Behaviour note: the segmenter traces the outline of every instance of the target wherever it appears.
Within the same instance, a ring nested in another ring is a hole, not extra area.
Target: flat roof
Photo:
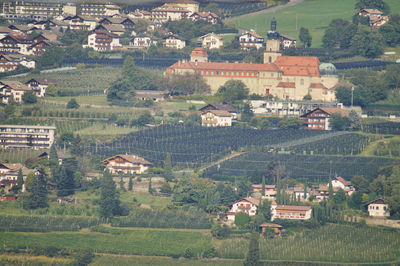
[[[0,128],[20,128],[24,129],[24,128],[41,129],[54,129],[55,131],[56,127],[54,126],[48,126],[32,125],[0,125]]]

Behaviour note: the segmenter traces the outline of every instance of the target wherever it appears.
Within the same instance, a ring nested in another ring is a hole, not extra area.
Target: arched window
[[[269,63],[272,63],[272,58],[273,57],[269,56]]]

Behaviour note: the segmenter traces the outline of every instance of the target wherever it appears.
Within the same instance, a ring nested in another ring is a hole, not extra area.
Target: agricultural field
[[[399,262],[400,256],[400,230],[364,226],[360,227],[347,225],[339,225],[329,224],[316,229],[295,233],[294,235],[281,238],[260,240],[260,250],[261,260],[278,260],[305,262],[356,263],[388,263]],[[248,248],[248,240],[233,239],[223,241],[217,248],[219,257],[236,259],[240,258],[244,258]]]
[[[399,135],[400,133],[400,122],[382,122],[380,123],[375,123],[367,124],[363,126],[363,131],[366,132],[376,134],[394,134]]]
[[[164,256],[183,255],[186,249],[190,248],[194,254],[198,254],[212,247],[211,237],[207,236],[201,231],[197,232],[193,230],[187,231],[181,231],[149,229],[144,230],[140,229],[117,229],[104,227],[103,233],[97,232],[51,232],[47,233],[7,232],[0,234],[0,241],[6,248],[30,248],[39,245],[44,248],[51,246],[58,248],[72,249],[74,250],[90,248],[99,253],[128,254],[155,256]]]
[[[298,39],[300,27],[308,28],[312,37],[312,47],[322,47],[322,39],[325,29],[329,24],[332,19],[341,18],[350,21],[353,15],[356,11],[354,7],[356,0],[307,0],[293,7],[286,8],[273,13],[245,17],[234,20],[235,23],[238,27],[246,29],[253,29],[257,31],[257,33],[265,37],[270,27],[270,22],[274,16],[277,20],[277,30],[282,34],[290,36]],[[400,3],[396,0],[387,0],[386,2],[390,5],[392,13],[399,13],[400,9]]]
[[[1,150],[0,148],[0,162],[4,162],[15,163],[25,162],[28,158],[37,157],[42,153],[46,151],[47,150],[26,150],[28,149],[21,150],[7,149]]]
[[[270,153],[250,152],[233,158],[211,167],[204,170],[203,175],[211,178],[215,175],[230,176],[242,176],[251,175],[257,172],[267,171],[267,162],[275,162],[284,168],[282,175],[294,178],[307,178],[314,181],[326,182],[332,168],[332,174],[337,175],[349,180],[356,175],[362,175],[366,177],[374,177],[380,167],[395,164],[399,164],[400,160],[372,157],[337,156],[307,155],[275,154]],[[330,167],[330,161],[332,164]]]
[[[306,139],[326,134],[328,133],[321,131],[295,130],[259,130],[244,128],[210,128],[187,126],[180,125],[176,126],[164,125],[136,132],[123,136],[114,142],[108,144],[86,145],[86,151],[93,154],[97,154],[103,156],[110,156],[119,153],[129,153],[133,152],[145,158],[156,165],[162,165],[166,157],[167,153],[170,153],[173,164],[189,168],[198,167],[203,164],[212,162],[233,151],[245,147],[250,148],[275,146],[289,141]]]

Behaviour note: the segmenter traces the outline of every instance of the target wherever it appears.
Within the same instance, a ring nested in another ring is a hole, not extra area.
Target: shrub
[[[189,248],[187,248],[184,253],[183,257],[186,258],[192,258],[194,256],[193,251]]]
[[[249,223],[249,215],[245,213],[241,212],[240,212],[235,215],[235,225],[241,228],[242,228],[246,227]]]

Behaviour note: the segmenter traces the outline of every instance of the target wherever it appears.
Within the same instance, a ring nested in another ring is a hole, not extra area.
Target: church
[[[267,41],[266,48],[264,52],[264,64],[242,63],[209,62],[206,50],[202,48],[196,48],[191,52],[190,61],[180,61],[167,68],[166,73],[170,75],[181,75],[186,73],[197,74],[201,75],[210,87],[213,94],[217,92],[220,86],[224,85],[228,80],[241,80],[249,89],[249,94],[257,94],[263,96],[271,95],[279,99],[300,101],[307,95],[311,95],[312,100],[330,102],[336,101],[334,86],[338,83],[338,77],[334,65],[329,63],[321,63],[317,57],[283,56],[280,50],[280,34],[276,30],[276,19],[271,20],[271,28],[267,35]]]

